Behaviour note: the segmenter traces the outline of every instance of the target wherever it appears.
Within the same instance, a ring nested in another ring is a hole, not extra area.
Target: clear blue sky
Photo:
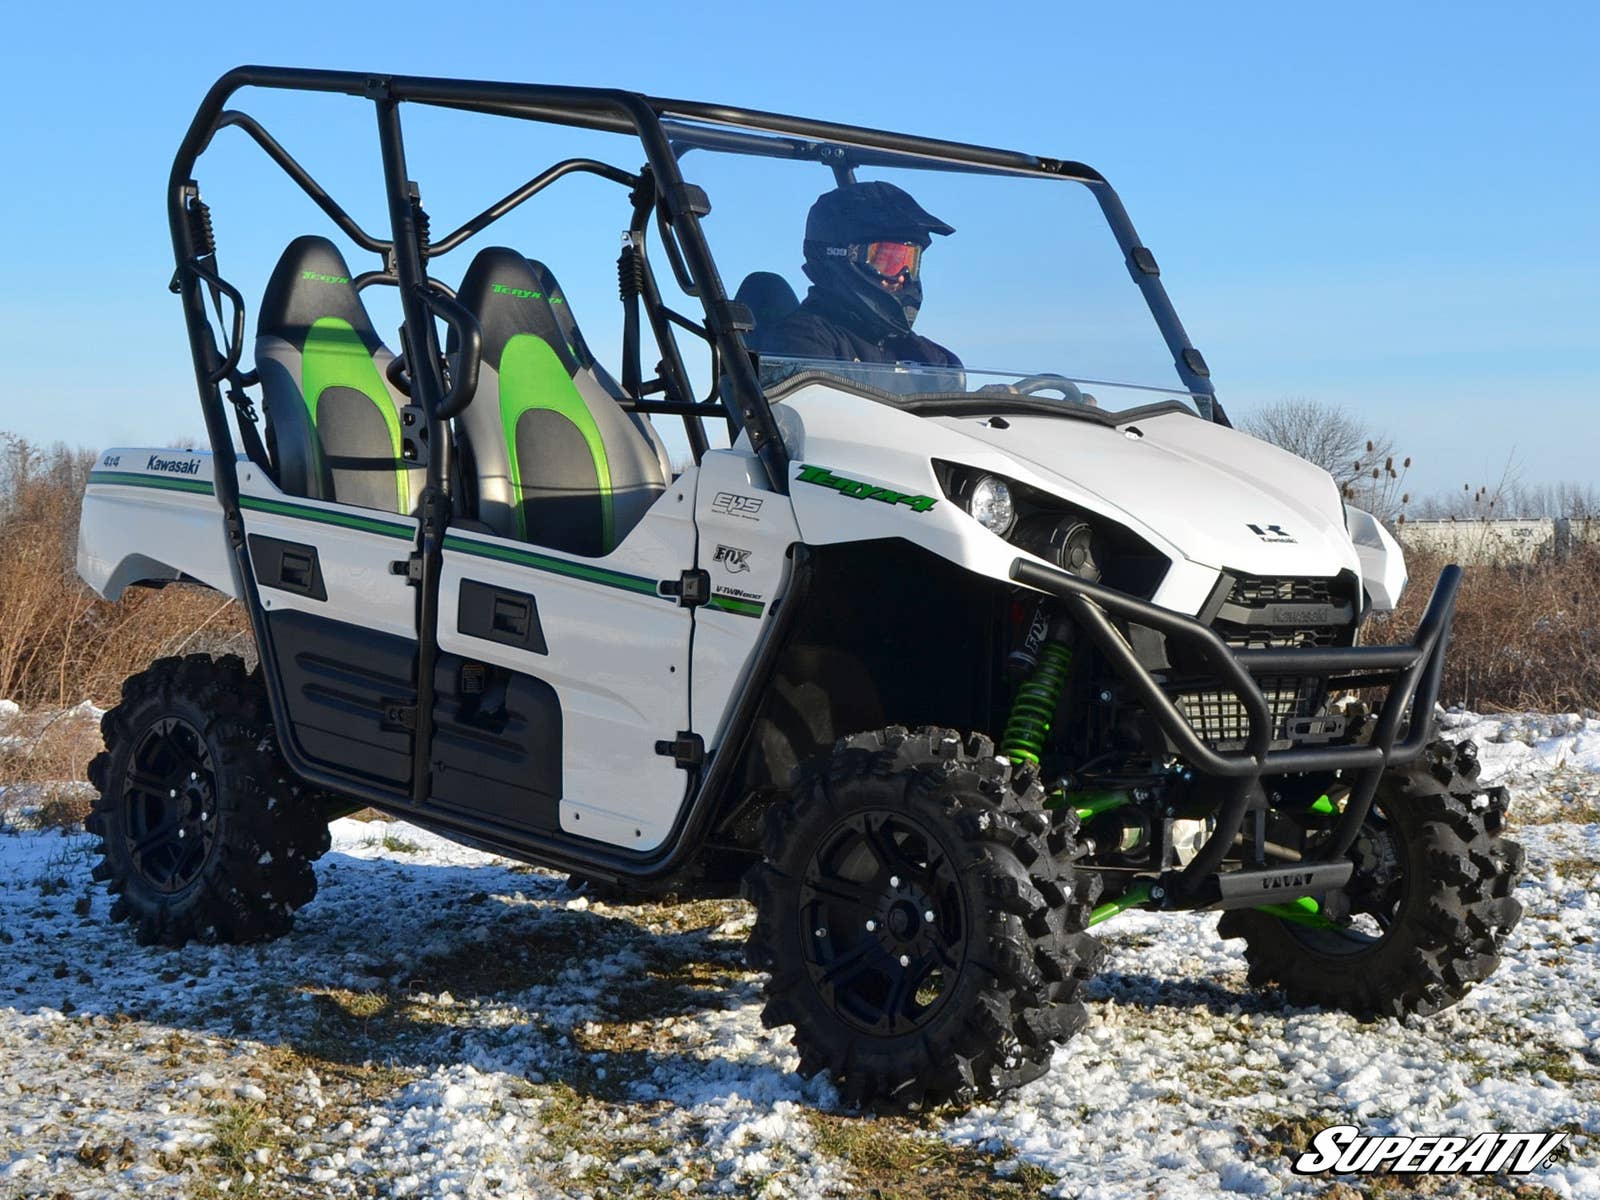
[[[1226,4],[650,4],[305,5],[278,1],[251,6],[21,5],[12,10],[0,56],[0,212],[6,287],[0,302],[0,429],[91,445],[166,441],[200,429],[177,302],[164,289],[172,268],[163,207],[164,178],[179,137],[206,87],[228,66],[251,62],[621,86],[909,130],[1085,160],[1105,171],[1124,197],[1231,411],[1292,394],[1349,405],[1415,458],[1414,491],[1493,480],[1514,448],[1526,483],[1600,480],[1600,7],[1592,3]],[[319,229],[313,209],[295,209],[232,136],[205,177],[227,254],[243,268],[269,261],[284,239],[231,251],[261,214],[289,213],[290,231]],[[454,143],[420,129],[419,146],[457,173],[428,194],[458,217],[530,173],[530,158],[471,118]],[[370,114],[355,102],[347,125],[274,101],[269,125],[318,173],[352,189],[377,186]],[[376,193],[351,203],[378,224]],[[235,163],[249,188],[221,180]]]

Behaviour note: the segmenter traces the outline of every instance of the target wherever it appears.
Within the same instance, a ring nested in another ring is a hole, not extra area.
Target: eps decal
[[[745,496],[730,492],[719,492],[714,496],[711,506],[713,511],[752,520],[759,520],[759,513],[763,504],[762,499]]]
[[[837,476],[828,468],[810,465],[801,465],[798,481],[834,489],[844,496],[865,500],[874,500],[890,504],[904,504],[917,513],[931,512],[937,502],[936,498],[924,495],[914,495],[860,481]]]

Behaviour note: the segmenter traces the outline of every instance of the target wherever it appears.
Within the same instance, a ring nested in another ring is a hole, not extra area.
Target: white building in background
[[[1463,565],[1529,563],[1553,557],[1565,557],[1578,542],[1600,543],[1600,518],[1528,518],[1485,520],[1407,520],[1399,529],[1401,540],[1410,547],[1442,554]]]

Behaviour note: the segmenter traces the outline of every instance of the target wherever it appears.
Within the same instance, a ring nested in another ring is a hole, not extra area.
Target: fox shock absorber
[[[1001,752],[1015,763],[1027,763],[1037,766],[1069,675],[1073,658],[1071,625],[1063,618],[1057,617],[1049,621],[1046,634],[1031,657],[1035,659],[1028,673],[1017,687],[1001,741]]]

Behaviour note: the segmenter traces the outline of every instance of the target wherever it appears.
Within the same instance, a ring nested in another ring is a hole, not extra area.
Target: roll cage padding
[[[382,344],[352,282],[350,270],[337,248],[326,237],[302,236],[288,245],[268,281],[257,323],[256,357],[268,427],[268,440],[280,486],[286,493],[403,514],[412,512],[426,474],[403,458],[400,413],[405,401],[387,382],[386,371],[394,355]]]
[[[457,420],[458,437],[476,483],[476,518],[497,533],[585,556],[601,556],[613,550],[664,489],[671,473],[661,444],[646,420],[619,407],[620,389],[591,356],[557,282],[547,268],[506,247],[489,247],[474,257],[457,292],[458,301],[477,317],[484,339],[476,396]]]

